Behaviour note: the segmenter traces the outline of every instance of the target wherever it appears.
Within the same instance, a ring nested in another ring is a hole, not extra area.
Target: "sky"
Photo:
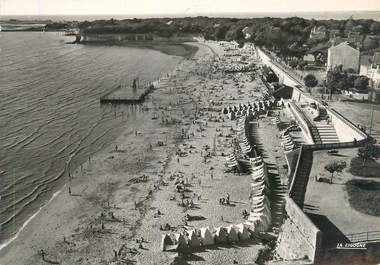
[[[276,12],[299,12],[322,11],[380,11],[380,0],[0,0],[0,15],[89,15],[87,14],[97,15],[118,14],[122,15],[145,14],[201,14],[224,13]]]

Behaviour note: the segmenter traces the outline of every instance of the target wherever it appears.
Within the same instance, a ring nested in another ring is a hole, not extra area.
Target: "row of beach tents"
[[[235,143],[234,150],[231,154],[226,157],[227,167],[232,168],[237,167],[239,163],[243,163],[242,159],[241,158],[246,155],[250,153],[252,149],[248,140],[246,137],[245,131],[245,127],[246,117],[242,116],[244,117],[240,117],[237,121],[237,129],[236,136],[234,141]]]
[[[177,251],[195,248],[204,247],[210,246],[218,244],[235,243],[242,241],[248,240],[252,237],[253,233],[245,224],[241,223],[236,225],[232,224],[226,227],[215,227],[213,230],[208,227],[192,230],[181,233],[176,233],[166,234],[162,235],[161,244],[161,251]]]
[[[255,227],[255,231],[264,231],[268,230],[271,224],[271,212],[269,196],[270,192],[269,185],[268,172],[266,164],[261,157],[252,158],[250,159],[251,165],[250,170],[252,179],[250,195],[250,213],[247,221],[253,222]]]
[[[224,107],[222,110],[223,115],[228,115],[228,116],[231,120],[235,119],[237,117],[243,116],[254,115],[254,116],[258,114],[264,113],[269,109],[270,109],[275,105],[276,101],[272,99],[270,100],[266,100],[251,102],[246,103],[248,104],[241,104],[233,106]]]
[[[240,117],[237,121],[236,138],[237,146],[231,155],[227,156],[227,166],[231,167],[239,165],[251,174],[252,179],[250,195],[250,212],[248,220],[253,226],[254,231],[267,231],[271,224],[271,212],[269,196],[270,192],[269,185],[268,172],[266,164],[261,156],[252,155],[253,146],[252,148],[247,138],[245,129],[246,123],[246,117]],[[245,159],[239,159],[238,153],[245,155]]]
[[[280,135],[281,141],[281,145],[283,148],[285,153],[290,152],[294,149],[296,148],[296,146],[292,138],[288,132],[285,133]]]

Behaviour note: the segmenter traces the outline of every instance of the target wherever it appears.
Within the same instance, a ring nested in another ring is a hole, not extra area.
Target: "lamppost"
[[[373,100],[369,100],[371,101],[371,116],[370,123],[369,134],[371,137],[373,123],[374,105],[372,101]],[[371,89],[371,93],[373,92],[374,88],[374,84],[373,79],[370,79]]]

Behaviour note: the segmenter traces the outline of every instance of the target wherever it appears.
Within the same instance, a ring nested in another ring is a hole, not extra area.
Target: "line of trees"
[[[344,34],[350,31],[356,31],[366,35],[370,34],[375,35],[380,35],[380,22],[372,20],[313,20],[309,20],[297,17],[285,18],[256,18],[248,19],[226,18],[212,18],[200,16],[198,17],[171,18],[132,19],[120,20],[99,20],[91,22],[86,21],[79,24],[81,30],[88,33],[152,33],[163,36],[171,36],[175,34],[199,34],[210,40],[225,40],[229,41],[234,40],[239,42],[252,41],[258,45],[265,46],[270,49],[275,50],[280,54],[284,56],[302,56],[308,48],[307,46],[312,46],[327,40],[327,33],[326,39],[318,40],[311,40],[309,37],[311,29],[315,26],[323,26],[328,30],[336,30]]]
[[[369,78],[365,76],[361,76],[351,73],[354,71],[343,71],[341,67],[337,66],[328,71],[326,77],[326,87],[333,93],[337,93],[342,90],[348,90],[346,89],[354,88],[360,92],[365,92],[368,90],[369,82]]]

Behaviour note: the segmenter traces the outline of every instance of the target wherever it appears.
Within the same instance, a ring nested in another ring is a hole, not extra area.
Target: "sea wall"
[[[279,82],[285,85],[292,87],[302,86],[302,84],[284,72],[284,70],[274,61],[261,49],[257,47],[257,52],[262,61],[273,70],[278,77],[279,78]]]
[[[288,106],[291,112],[296,119],[298,124],[302,130],[304,134],[304,135],[310,145],[314,143],[311,131],[310,130],[310,126],[308,123],[308,121],[304,116],[301,110],[292,102],[291,102],[286,106]]]
[[[285,199],[285,208],[286,218],[281,228],[281,232],[277,240],[276,253],[278,258],[285,260],[294,260],[303,259],[307,260],[311,263],[314,263],[318,260],[321,248],[322,238],[322,233],[313,223],[291,198],[287,196]]]

